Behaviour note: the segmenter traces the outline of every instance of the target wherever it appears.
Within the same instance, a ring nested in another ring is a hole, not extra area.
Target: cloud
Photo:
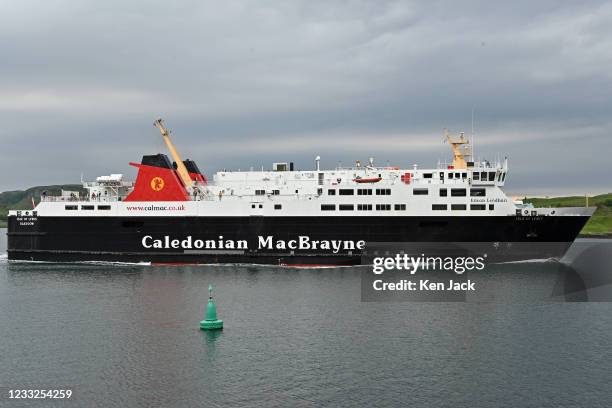
[[[554,185],[561,174],[567,192],[603,184],[599,175],[609,170],[612,93],[612,6],[607,2],[520,1],[504,4],[481,1],[455,2],[356,1],[328,2],[237,1],[119,2],[20,1],[6,4],[0,17],[0,108],[2,156],[0,163],[0,190],[66,180],[70,174],[115,172],[146,153],[164,149],[151,121],[163,115],[176,135],[178,148],[198,160],[208,173],[221,168],[248,168],[289,156],[303,167],[311,165],[313,155],[320,154],[332,165],[370,156],[408,166],[433,164],[446,156],[447,146],[440,145],[442,128],[470,132],[472,107],[476,113],[477,148],[483,155],[510,154],[515,172],[513,190],[544,189]]]

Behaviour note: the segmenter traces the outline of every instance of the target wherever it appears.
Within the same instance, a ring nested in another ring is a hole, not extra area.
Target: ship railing
[[[123,201],[128,195],[116,196],[117,195],[109,196],[102,196],[93,198],[88,196],[50,196],[41,196],[40,199],[41,202],[110,202]]]
[[[135,182],[131,181],[120,181],[112,180],[110,181],[99,181],[83,182],[82,184],[84,188],[93,188],[101,186],[108,187],[133,187]]]
[[[473,165],[468,168],[471,169],[476,170],[483,169],[498,169],[504,167],[499,163],[494,163],[487,161],[480,162],[473,162]],[[441,170],[445,170],[450,168],[453,166],[452,162],[438,162],[437,169]]]

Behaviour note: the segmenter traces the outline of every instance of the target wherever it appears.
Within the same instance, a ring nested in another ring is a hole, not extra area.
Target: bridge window
[[[495,177],[496,173],[494,172],[489,172],[489,181],[495,181]]]
[[[352,189],[340,189],[339,191],[339,195],[354,195],[354,190]]]
[[[453,179],[453,173],[448,173],[448,179]]]
[[[472,175],[474,181],[479,181],[480,179],[480,173],[478,172],[473,172]]]
[[[447,195],[447,189],[445,188],[441,188],[439,191],[440,198],[441,197],[446,197]]]
[[[454,197],[462,197],[466,196],[466,189],[451,189],[451,196]]]
[[[451,210],[456,211],[461,211],[466,210],[467,206],[464,204],[451,204]]]
[[[481,211],[486,209],[486,205],[482,204],[471,204],[470,206],[470,210],[476,210]]]
[[[417,189],[413,189],[413,195],[428,195],[428,189],[426,188],[421,188]]]
[[[321,211],[335,211],[336,207],[335,204],[321,204]]]
[[[481,181],[487,181],[488,176],[487,173],[488,172],[482,172],[481,171],[480,176]]]
[[[357,210],[358,209],[360,211],[371,211],[372,209],[372,204],[358,204]]]
[[[504,172],[503,173],[502,180],[500,181],[504,182],[505,181],[506,175],[508,173]]]
[[[443,211],[447,210],[447,205],[445,204],[433,204],[432,206],[432,210],[437,211]]]
[[[486,190],[483,188],[473,188],[471,189],[470,190],[470,196],[483,197],[486,195]]]
[[[405,211],[406,209],[406,204],[395,204],[394,210],[395,209],[397,211]]]

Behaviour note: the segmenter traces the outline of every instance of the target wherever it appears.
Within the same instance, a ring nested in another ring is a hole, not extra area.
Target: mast
[[[472,155],[469,151],[469,141],[465,139],[463,131],[458,139],[453,139],[448,129],[444,129],[444,133],[447,140],[451,146],[454,156],[453,162],[452,164],[455,169],[467,169],[467,163],[464,157]]]
[[[474,161],[476,160],[474,156],[475,156],[475,149],[474,136],[475,138],[474,129],[474,108],[472,108],[471,125],[471,140],[472,156],[472,161]]]
[[[170,132],[164,125],[163,120],[160,118],[154,122],[154,126],[158,128],[162,135],[164,141],[173,158],[176,163],[177,167],[177,171],[180,177],[184,184],[187,188],[191,187],[193,183],[185,166],[179,154],[173,144],[170,138]]]

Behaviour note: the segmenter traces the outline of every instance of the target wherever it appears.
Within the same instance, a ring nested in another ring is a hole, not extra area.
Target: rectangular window
[[[488,172],[482,172],[481,171],[480,176],[481,181],[487,181],[488,176],[487,173]]]
[[[81,210],[94,210],[94,206],[92,205],[82,205],[81,208]]]
[[[358,189],[358,195],[372,195],[372,189]]]
[[[336,195],[336,190],[333,189],[329,189],[328,191],[328,195]]]
[[[451,196],[454,197],[462,197],[466,196],[466,189],[451,189]]]
[[[273,190],[272,193],[272,195],[280,195],[280,190]],[[323,193],[322,192],[322,189],[319,189],[319,194]]]
[[[460,179],[461,175],[460,177],[460,173],[456,172],[455,174],[454,172],[455,178],[456,179]]]
[[[353,211],[354,209],[354,205],[352,204],[340,204],[339,206],[339,210],[342,211]]]
[[[413,189],[413,195],[428,195],[428,189],[426,188],[417,188]]]
[[[77,210],[78,208],[78,206],[74,205],[65,205],[65,210]]]
[[[453,173],[448,173],[448,179],[453,179]]]
[[[506,172],[504,172],[502,178],[502,182],[504,182],[506,177]]]
[[[376,189],[376,195],[391,195],[391,189]]]
[[[492,211],[494,210],[494,204],[489,204],[489,210]]]
[[[433,174],[431,173],[424,173],[423,176],[425,179],[431,179],[433,176]]]
[[[376,210],[379,211],[390,211],[391,209],[391,205],[389,204],[376,204]]]
[[[255,195],[265,195],[265,190],[255,190]]]
[[[451,204],[451,210],[456,211],[461,211],[466,210],[466,205],[464,204]]]
[[[339,189],[339,195],[354,195],[354,190],[352,189]]]
[[[486,195],[486,190],[483,188],[473,188],[471,189],[470,190],[470,196],[483,197]]]
[[[432,206],[432,210],[437,211],[443,211],[447,210],[447,205],[445,204],[433,204]]]
[[[109,205],[98,205],[97,208],[99,210],[110,210],[111,208],[111,206]]]
[[[481,211],[486,209],[486,205],[482,204],[471,204],[470,206],[470,210],[474,210]]]
[[[336,207],[334,204],[321,204],[321,211],[335,211]]]
[[[473,172],[472,175],[474,181],[479,181],[480,179],[480,173],[478,172]]]
[[[467,173],[465,172],[463,173],[462,174],[462,178],[465,179],[467,178]]]
[[[441,188],[439,191],[439,196],[442,197],[446,197],[447,195],[447,189],[445,188]]]
[[[397,211],[405,211],[406,209],[406,204],[395,204],[394,209]]]
[[[282,209],[282,205],[280,204],[275,204],[274,207],[275,210],[280,210]]]
[[[358,210],[361,211],[371,211],[372,209],[372,204],[358,204]]]
[[[122,221],[122,227],[127,228],[140,228],[144,226],[144,222],[143,221],[139,221],[127,220],[126,221]]]
[[[489,172],[489,181],[495,181],[495,177],[496,173],[494,172]]]

